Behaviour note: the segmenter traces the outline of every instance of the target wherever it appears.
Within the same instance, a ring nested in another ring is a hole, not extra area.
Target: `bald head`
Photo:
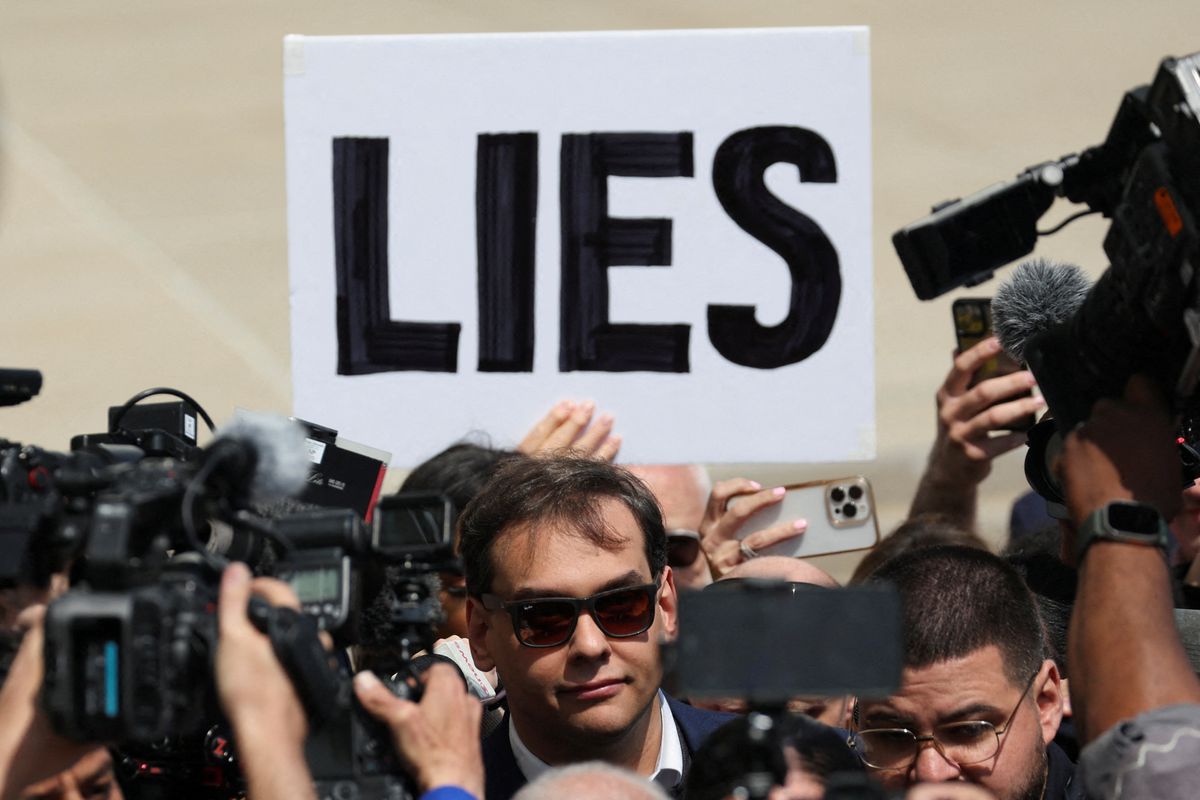
[[[648,486],[662,510],[664,525],[668,533],[680,530],[699,532],[711,489],[711,481],[704,466],[693,465],[635,465],[627,469]],[[674,571],[676,587],[682,589],[700,589],[711,583],[712,579],[707,559],[699,549],[690,564],[673,560],[669,561]]]
[[[662,508],[665,526],[668,530],[675,529],[698,530],[711,489],[711,481],[704,467],[700,465],[691,464],[687,465],[629,465],[628,470],[647,484]]]
[[[828,588],[840,588],[838,581],[821,569],[801,559],[782,556],[760,556],[742,562],[726,573],[721,579],[750,578],[771,579],[810,584]]]
[[[514,796],[512,800],[560,800],[565,797],[574,800],[668,800],[668,795],[655,784],[631,772],[603,762],[593,761],[549,770],[525,786]]]

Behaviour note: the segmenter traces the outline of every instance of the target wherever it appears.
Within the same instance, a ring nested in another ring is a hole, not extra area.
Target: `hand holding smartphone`
[[[737,531],[737,539],[744,541],[752,534],[787,520],[802,519],[808,524],[803,534],[755,551],[759,556],[778,555],[793,557],[807,557],[867,549],[874,546],[880,539],[872,489],[867,479],[861,475],[787,485],[781,501],[760,510],[747,518]],[[744,496],[729,499],[729,506],[745,501]]]
[[[958,354],[962,353],[993,335],[993,324],[990,298],[958,298],[952,306]],[[1024,367],[1003,350],[990,358],[974,373],[968,388],[973,387],[984,381],[1021,371]],[[1030,414],[1014,422],[1006,431],[1027,431],[1036,423],[1036,415]],[[1032,396],[1032,390],[1005,398],[1002,402]]]

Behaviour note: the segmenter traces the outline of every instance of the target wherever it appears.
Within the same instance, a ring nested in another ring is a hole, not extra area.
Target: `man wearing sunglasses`
[[[1074,765],[1053,741],[1063,715],[1063,692],[1055,661],[1046,658],[1043,629],[1033,598],[1014,569],[988,552],[960,546],[939,546],[909,552],[886,562],[871,575],[869,582],[890,582],[900,590],[904,609],[904,667],[900,692],[884,701],[861,699],[852,715],[850,742],[884,785],[897,789],[924,782],[967,781],[984,786],[1000,800],[1063,800],[1083,797],[1082,787],[1074,778]]]
[[[659,689],[662,673],[658,643],[676,635],[676,594],[659,507],[644,485],[629,473],[605,463],[575,458],[539,458],[517,460],[504,465],[460,517],[460,543],[469,598],[467,613],[469,637],[475,662],[481,669],[496,669],[506,690],[509,707],[508,723],[484,740],[488,800],[506,800],[524,784],[551,767],[588,760],[603,760],[650,778],[677,795],[695,749],[729,716],[692,708],[667,698]]]

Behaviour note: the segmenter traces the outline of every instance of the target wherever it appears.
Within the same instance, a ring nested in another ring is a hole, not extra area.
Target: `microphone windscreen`
[[[1071,264],[1057,263],[1044,259],[1033,259],[1017,266],[1006,281],[998,288],[991,305],[994,331],[1003,349],[1019,362],[1024,361],[1023,353],[1026,344],[1030,339],[1072,316],[1081,305],[1090,288],[1090,282],[1080,267]]]
[[[249,478],[249,496],[255,503],[297,495],[305,485],[310,467],[306,442],[307,435],[303,426],[293,420],[277,415],[239,410],[231,421],[220,429],[214,445],[222,441],[231,442],[243,447],[253,456],[254,466],[253,474]]]

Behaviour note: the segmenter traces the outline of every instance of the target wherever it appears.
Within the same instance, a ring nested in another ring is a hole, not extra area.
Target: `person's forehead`
[[[644,547],[644,535],[631,511],[617,499],[604,499],[598,503],[599,521],[605,525],[607,537],[615,541],[602,544],[591,540],[581,525],[569,520],[543,520],[519,524],[506,529],[497,536],[491,554],[494,571],[492,590],[502,596],[521,590],[553,591],[569,596],[586,596],[605,587],[614,579],[633,572],[646,583],[652,578]]]
[[[923,667],[903,669],[900,692],[884,701],[864,701],[863,710],[866,715],[892,714],[907,719],[932,723],[966,708],[989,705],[999,709],[1014,701],[1013,693],[1020,691],[1020,687],[1014,688],[1005,671],[1003,657],[998,647],[989,645],[962,657],[950,659]]]

